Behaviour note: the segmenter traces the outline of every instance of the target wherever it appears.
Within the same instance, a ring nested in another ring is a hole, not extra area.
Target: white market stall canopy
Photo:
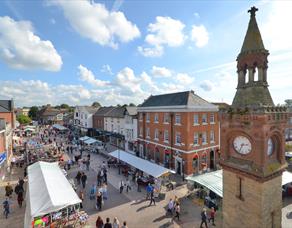
[[[26,195],[26,201],[27,203],[25,215],[25,220],[24,227],[31,227],[31,223],[33,218],[55,212],[67,207],[73,205],[80,203],[81,201],[59,167],[57,163],[49,163],[40,161],[28,167],[28,187]]]
[[[222,170],[216,170],[218,171],[211,172],[196,176],[188,176],[186,179],[189,181],[195,182],[207,188],[212,191],[216,194],[222,198],[223,196],[223,185]],[[287,171],[284,171],[282,175],[282,186],[288,183],[292,182],[292,173]]]
[[[90,138],[84,141],[84,143],[88,145],[98,142],[98,141],[92,138]]]
[[[158,165],[146,160],[140,158],[126,152],[122,150],[117,150],[110,153],[108,154],[134,167],[156,178],[161,176],[167,173],[173,173],[175,172],[171,170]]]
[[[52,125],[52,127],[61,131],[66,130],[67,130],[67,128],[59,124],[56,124]]]
[[[81,141],[85,141],[91,138],[87,136],[82,136],[84,137],[80,137],[79,140]]]

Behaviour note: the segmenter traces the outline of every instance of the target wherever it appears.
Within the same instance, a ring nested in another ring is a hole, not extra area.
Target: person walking
[[[142,181],[140,176],[138,176],[137,181],[137,191],[140,192],[141,192],[141,186],[140,188],[141,184]]]
[[[4,214],[6,219],[8,218],[8,214],[10,213],[10,202],[8,197],[7,196],[3,203]]]
[[[212,225],[215,226],[216,226],[215,223],[215,215],[216,211],[215,211],[214,207],[212,207],[210,212],[210,216],[208,220],[209,220],[209,224],[211,220],[212,221]]]
[[[147,195],[146,196],[146,200],[148,200],[152,191],[153,191],[153,188],[149,182],[146,188]]]
[[[128,193],[130,189],[131,191],[131,186],[130,181],[127,177],[126,184],[126,190]]]
[[[91,200],[95,198],[96,190],[96,185],[94,184],[92,184],[92,186],[90,190],[90,198],[89,196],[90,200]]]
[[[17,198],[18,204],[21,209],[23,201],[24,200],[23,197],[23,191],[19,191]]]
[[[81,180],[83,189],[85,189],[85,187],[87,179],[87,175],[83,172],[81,176]]]
[[[23,179],[19,177],[18,185],[19,184],[22,188],[24,184],[24,180]]]
[[[97,176],[97,186],[101,186],[102,179],[101,175],[101,171],[99,169]]]
[[[96,221],[96,228],[103,228],[104,224],[102,219],[99,215]]]
[[[81,172],[79,170],[78,172],[75,178],[76,178],[77,182],[77,185],[80,185],[81,176]]]
[[[12,192],[13,194],[13,189],[9,182],[8,182],[6,186],[5,187],[5,196],[11,198]]]
[[[123,228],[128,228],[127,223],[128,222],[124,221],[122,226],[120,227]]]
[[[107,184],[107,169],[104,169],[104,176],[103,174],[104,183]]]
[[[87,157],[86,164],[86,170],[89,171],[90,163],[90,157],[91,156]]]
[[[100,210],[101,212],[102,208],[102,193],[98,191],[96,201],[96,208]]]
[[[120,182],[119,188],[120,190],[120,195],[122,193],[124,188],[124,183],[122,179]]]
[[[171,199],[170,198],[168,205],[167,212],[171,214],[172,215],[173,214],[174,206],[174,201]]]
[[[114,217],[114,219],[112,225],[113,228],[120,228],[119,219],[118,221],[117,217]]]
[[[179,220],[180,212],[180,205],[178,202],[175,206],[175,217],[173,217],[178,219],[179,222],[180,218]]]
[[[155,204],[154,195],[154,189],[152,189],[152,191],[150,193],[150,201],[149,206],[153,205],[152,204],[153,201],[154,205],[157,205]]]
[[[112,224],[110,222],[110,218],[107,217],[106,219],[106,223],[104,224],[104,228],[112,228]]]
[[[208,228],[207,219],[206,207],[205,209],[204,207],[201,213],[201,221],[200,228],[202,228],[202,225],[205,224],[205,227]]]
[[[83,209],[83,205],[84,195],[83,190],[80,190],[79,195],[80,201],[81,199],[80,208]]]

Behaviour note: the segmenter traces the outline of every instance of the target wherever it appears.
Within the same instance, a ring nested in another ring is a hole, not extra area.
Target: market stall
[[[26,196],[26,202],[27,202],[25,214],[24,228],[37,227],[39,223],[43,227],[52,224],[64,224],[71,219],[75,222],[79,219],[80,216],[85,216],[85,214],[79,212],[79,205],[81,201],[64,175],[61,169],[59,168],[58,163],[37,162],[27,168],[28,175],[28,186]]]
[[[54,124],[51,126],[55,129],[59,130],[60,131],[65,131],[69,129],[59,124]]]
[[[79,140],[83,142],[91,138],[87,136],[82,136],[84,137],[80,137]]]

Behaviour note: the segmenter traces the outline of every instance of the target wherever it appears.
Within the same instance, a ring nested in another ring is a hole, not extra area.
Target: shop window
[[[207,170],[207,157],[206,152],[204,152],[201,157],[201,169],[205,170],[206,168]]]
[[[158,149],[156,149],[155,156],[155,162],[158,163],[160,162],[160,153]]]

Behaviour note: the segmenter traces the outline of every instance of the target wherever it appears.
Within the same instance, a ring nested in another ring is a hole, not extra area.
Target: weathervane
[[[258,7],[257,9],[255,6],[251,7],[250,11],[249,9],[248,12],[249,13],[251,14],[251,17],[255,17],[255,14],[257,10],[258,12]]]

